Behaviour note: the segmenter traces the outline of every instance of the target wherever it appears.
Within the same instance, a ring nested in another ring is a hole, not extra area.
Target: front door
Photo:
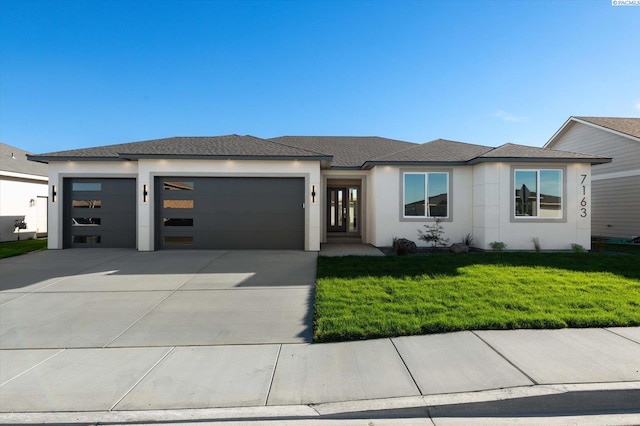
[[[346,232],[348,220],[347,192],[347,188],[328,188],[327,199],[327,232]]]

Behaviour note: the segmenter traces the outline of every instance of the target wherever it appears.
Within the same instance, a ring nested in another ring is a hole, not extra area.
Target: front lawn
[[[47,239],[31,239],[27,240],[15,241],[4,242],[0,243],[0,259],[19,255],[34,251],[46,250],[47,246]]]
[[[561,253],[471,253],[458,255],[448,254],[408,257],[319,257],[314,320],[314,342],[339,341],[466,330],[493,329],[628,326],[640,325],[640,263],[636,256],[622,255]]]

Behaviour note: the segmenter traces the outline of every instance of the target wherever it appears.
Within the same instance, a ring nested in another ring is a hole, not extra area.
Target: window
[[[101,191],[101,183],[97,182],[73,182],[72,186],[72,190],[75,191]]]
[[[194,241],[194,240],[193,236],[165,236],[163,240],[165,245],[193,245]]]
[[[163,207],[166,209],[190,209],[194,208],[194,200],[164,200],[163,203]]]
[[[437,172],[419,173],[409,172],[403,174],[403,190],[404,194],[403,211],[404,218],[446,217],[449,217],[449,172]]]
[[[75,217],[73,218],[72,219],[72,226],[100,226],[101,224],[101,218],[85,218]]]
[[[514,207],[515,205],[514,217],[520,218],[563,219],[563,170],[557,169],[534,169],[520,170],[516,169],[514,172]]]
[[[101,208],[102,202],[101,204],[101,200],[72,200],[72,207],[75,208]]]
[[[194,182],[190,181],[166,181],[163,185],[164,190],[176,190],[180,191],[185,190],[194,190]]]
[[[100,244],[101,242],[101,236],[97,235],[74,235],[72,238],[72,242],[75,244]]]
[[[191,218],[163,218],[163,222],[164,226],[193,226],[193,219]]]

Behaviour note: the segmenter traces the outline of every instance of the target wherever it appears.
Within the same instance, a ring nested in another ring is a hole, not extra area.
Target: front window
[[[562,170],[556,169],[541,169],[539,170],[515,170],[514,175],[515,203],[515,211],[514,213],[516,218],[530,218],[559,219],[563,218],[563,174]]]
[[[441,172],[415,173],[404,173],[404,217],[409,218],[434,217],[449,217],[449,172]]]

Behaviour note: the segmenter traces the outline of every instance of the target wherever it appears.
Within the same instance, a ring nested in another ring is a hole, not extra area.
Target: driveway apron
[[[2,282],[0,289],[0,349],[37,349],[166,346],[271,343],[305,343],[311,340],[312,299],[315,279],[316,253],[292,251],[190,251],[184,250],[147,252],[113,249],[74,249],[49,251],[1,260]]]

